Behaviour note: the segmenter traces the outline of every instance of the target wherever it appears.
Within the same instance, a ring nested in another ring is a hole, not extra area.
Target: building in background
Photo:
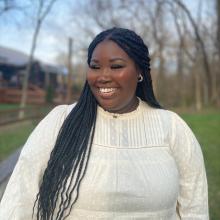
[[[67,70],[64,66],[48,64],[38,59],[34,59],[29,77],[29,92],[28,103],[44,103],[47,98],[47,93],[53,91],[54,95],[54,99],[58,102],[65,97],[65,93],[66,81]],[[22,85],[22,82],[29,58],[28,56],[22,52],[8,48],[0,46],[0,102],[11,102],[15,103],[20,102],[20,98]]]

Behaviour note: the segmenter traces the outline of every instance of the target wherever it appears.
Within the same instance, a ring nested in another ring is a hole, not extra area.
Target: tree
[[[217,26],[216,41],[218,52],[218,73],[217,78],[219,83],[220,79],[220,0],[216,0],[216,6],[217,22]],[[219,102],[220,104],[220,101],[218,100],[220,100],[218,92],[220,91],[217,91],[216,92],[216,95],[217,103],[220,105]],[[216,89],[217,90],[217,86],[216,85]]]
[[[22,88],[22,94],[21,98],[20,107],[23,108],[26,106],[27,99],[28,81],[33,61],[35,51],[37,43],[38,36],[43,23],[46,17],[50,12],[56,0],[38,0],[36,21],[35,26],[35,27],[32,39],[31,48],[30,52],[29,59],[26,70],[24,76]],[[24,113],[23,111],[20,111],[19,116],[21,118],[23,117]]]
[[[201,51],[203,58],[203,63],[205,71],[207,84],[207,96],[213,98],[212,89],[212,77],[211,73],[210,68],[208,57],[204,42],[200,34],[198,26],[191,13],[185,4],[180,0],[174,0],[174,1],[186,14],[191,24],[195,34],[196,40],[195,45],[197,48],[197,50],[201,49]],[[198,46],[199,44],[200,48],[198,48]],[[198,43],[197,45],[197,41]]]
[[[184,53],[186,48],[185,41],[186,41],[184,32],[185,33],[186,33],[184,29],[185,29],[184,21],[184,17],[180,11],[173,5],[172,6],[170,11],[173,16],[174,22],[178,37],[179,42],[177,44],[177,50],[176,55],[177,59],[176,72],[177,76],[177,80],[180,90],[179,88],[178,94],[180,98],[180,105],[185,106],[185,94],[184,71]],[[180,24],[180,17],[182,18]],[[182,26],[181,24],[182,22]]]
[[[156,90],[156,92],[160,98],[161,101],[165,101],[163,100],[166,99],[166,89],[164,85],[165,85],[166,81],[165,77],[166,73],[166,69],[165,64],[166,61],[164,57],[165,49],[165,47],[168,41],[168,36],[167,38],[168,32],[166,31],[165,24],[165,16],[166,16],[164,8],[163,2],[159,0],[156,0],[156,4],[154,8],[154,9],[147,7],[146,8],[148,14],[150,19],[152,29],[153,37],[155,41],[156,50],[157,52],[155,56],[159,62],[158,69],[157,77],[155,77],[160,79],[155,81],[156,88],[160,88],[160,92]]]
[[[15,7],[15,1],[13,0],[4,0],[0,1],[0,16],[5,13],[9,11],[10,10],[14,9]]]
[[[217,21],[217,27],[216,40],[218,51],[219,61],[220,59],[220,0],[216,0],[216,7]]]
[[[10,13],[15,11],[18,12],[18,11],[20,12],[24,12],[24,10],[25,6],[23,5],[22,5],[15,0],[0,0],[0,16],[9,15],[10,17],[9,13],[10,11]]]

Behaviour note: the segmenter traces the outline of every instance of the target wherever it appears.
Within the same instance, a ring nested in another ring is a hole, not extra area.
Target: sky
[[[73,36],[76,45],[80,37],[80,33],[74,33],[74,27],[68,25],[70,17],[68,16],[71,11],[71,7],[77,8],[78,1],[74,0],[57,0],[50,14],[46,18],[40,31],[39,37],[38,39],[36,53],[35,52],[36,57],[43,61],[47,63],[55,64],[58,56],[62,53],[67,52],[67,47],[68,37]],[[29,54],[30,51],[32,38],[34,29],[33,26],[33,21],[28,17],[33,17],[36,11],[32,10],[31,15],[25,17],[22,13],[10,13],[0,16],[0,46],[2,46],[18,50],[23,52]],[[190,9],[194,14],[196,13],[197,5],[200,0],[182,0]],[[22,3],[29,1],[27,0],[17,0],[17,2]],[[203,9],[203,14],[207,13],[206,6]],[[207,0],[203,0],[206,4],[211,1]],[[153,1],[151,0],[145,0],[148,1]]]
[[[59,45],[59,40],[68,39],[68,31],[65,30],[65,22],[66,24],[69,17],[65,16],[68,11],[68,1],[66,0],[64,1],[58,0],[54,6],[50,14],[45,19],[40,31],[37,43],[36,56],[42,60],[49,63],[54,63],[57,55],[62,51]],[[11,11],[11,12],[0,17],[0,46],[6,47],[21,51],[27,54],[31,53],[30,52],[32,39],[34,31],[34,18],[29,20],[29,17],[33,17],[32,15],[30,16],[29,14],[25,16],[21,13]],[[59,31],[60,26],[62,26],[62,32]],[[35,11],[31,11],[31,13],[35,14]],[[18,0],[21,2],[26,0]]]

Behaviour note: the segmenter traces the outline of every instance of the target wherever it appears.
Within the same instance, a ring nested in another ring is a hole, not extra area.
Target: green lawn
[[[203,152],[206,166],[208,182],[209,186],[209,196],[210,218],[212,220],[216,220],[220,219],[220,136],[220,111],[218,112],[202,114],[182,114],[182,116],[192,129],[194,132],[201,145]]]
[[[36,125],[36,120],[34,121],[27,121],[1,126],[0,127],[0,161],[1,161],[11,154],[11,153],[19,147],[23,145],[27,139],[27,138]],[[30,117],[31,116],[40,115],[41,118],[49,112],[53,106],[51,105],[41,105],[37,106],[31,105],[27,105],[28,108],[30,108],[25,114]],[[17,109],[19,108],[19,104],[2,104],[1,102],[0,107],[0,111],[10,110]],[[0,117],[14,117],[11,113],[9,114],[8,115],[6,111],[5,115],[0,114]],[[30,115],[28,114],[31,113]]]
[[[8,126],[3,129],[0,129],[0,161],[4,159],[12,153],[16,149],[24,144],[27,138],[33,129],[36,125],[36,123],[32,122],[29,121],[29,122],[18,123],[18,124]]]
[[[0,111],[10,110],[17,109],[20,107],[20,104],[8,103],[0,103]],[[53,109],[53,105],[48,104],[40,105],[28,104],[27,103],[26,108],[40,108],[38,109],[48,112],[52,107]]]
[[[19,104],[5,104],[1,103],[0,106],[0,110],[8,110],[15,109],[19,108]]]

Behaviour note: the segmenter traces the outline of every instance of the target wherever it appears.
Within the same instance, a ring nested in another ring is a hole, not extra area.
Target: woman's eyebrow
[[[122,58],[118,57],[110,59],[110,62],[119,61],[117,60],[124,61],[125,63],[126,60]]]
[[[96,59],[95,58],[91,59],[91,61],[96,62],[100,62]]]
[[[122,58],[118,57],[114,57],[116,58],[112,58],[108,61],[112,62],[120,60],[118,61],[122,61],[126,62],[126,60]],[[93,58],[92,60],[91,58],[91,62],[98,63],[99,63],[99,60],[95,58]]]

